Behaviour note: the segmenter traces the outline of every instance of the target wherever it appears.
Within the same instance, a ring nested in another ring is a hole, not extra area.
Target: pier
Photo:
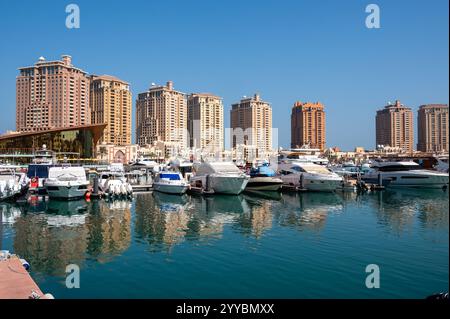
[[[17,256],[12,255],[8,258],[4,259],[0,259],[0,299],[49,299],[40,289],[25,269],[21,261]]]

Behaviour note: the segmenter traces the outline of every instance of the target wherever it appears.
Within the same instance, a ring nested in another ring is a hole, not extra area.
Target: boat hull
[[[251,177],[247,184],[246,189],[245,187],[246,190],[265,191],[278,191],[281,189],[283,182],[282,180],[278,178],[268,177]]]
[[[444,173],[435,172],[431,171],[430,172],[418,171],[407,171],[405,172],[385,172],[381,173],[382,178],[382,182],[389,188],[416,188],[439,189],[443,188],[448,187],[449,183],[449,176]],[[378,183],[378,174],[371,176],[367,176],[367,178],[362,177],[364,181]]]
[[[67,200],[78,199],[82,198],[86,195],[87,191],[87,185],[52,185],[50,184],[45,187],[50,198],[63,199],[69,199]]]
[[[158,192],[169,194],[176,194],[180,195],[185,194],[188,188],[188,185],[178,185],[158,183],[154,183],[153,185],[153,189]]]
[[[234,176],[236,177],[228,176],[216,176],[212,175],[214,176],[209,176],[210,188],[216,193],[232,195],[237,195],[241,193],[246,187],[249,180],[249,176]]]

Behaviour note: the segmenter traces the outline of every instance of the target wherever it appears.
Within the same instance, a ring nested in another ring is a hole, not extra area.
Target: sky
[[[162,1],[146,0],[112,1],[98,0],[92,1],[70,0],[12,1],[0,0],[0,125],[0,133],[15,129],[15,79],[18,74],[17,68],[32,65],[42,56],[49,60],[58,60],[62,54],[72,55],[72,64],[92,74],[107,74],[116,76],[130,83],[134,101],[138,94],[147,90],[151,83],[164,84],[169,80],[173,80],[175,89],[186,93],[210,92],[224,98],[225,127],[229,127],[229,112],[231,105],[243,97],[259,93],[262,99],[271,103],[273,110],[273,127],[278,129],[278,146],[290,147],[290,112],[295,101],[319,101],[326,106],[326,143],[328,147],[337,146],[347,151],[359,145],[372,150],[375,146],[375,111],[397,99],[414,110],[415,123],[418,106],[430,103],[449,103],[449,33],[448,0],[411,1],[407,0],[347,0],[343,1],[329,0],[290,1],[278,0],[182,0]],[[80,7],[80,29],[68,29],[65,23],[67,15],[65,8],[72,2]],[[376,3],[380,9],[380,29],[366,28],[366,5]],[[133,140],[135,114],[133,110]]]

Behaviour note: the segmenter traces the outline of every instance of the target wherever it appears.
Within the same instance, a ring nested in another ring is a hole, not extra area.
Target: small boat
[[[131,185],[127,181],[125,175],[125,171],[122,163],[114,163],[109,166],[109,170],[101,172],[99,182],[101,190],[105,193],[105,195],[111,198],[126,197],[131,197],[133,190]]]
[[[281,189],[283,182],[280,178],[277,178],[274,170],[269,167],[269,163],[264,163],[256,168],[252,168],[250,172],[250,179],[247,184],[246,190],[263,191],[278,191]]]
[[[195,175],[190,178],[190,182],[193,187],[200,187],[205,190],[223,194],[238,195],[244,190],[250,178],[250,176],[240,171],[238,167],[233,162],[203,162],[196,168]]]
[[[69,199],[78,199],[84,197],[87,192],[89,182],[88,182],[84,168],[80,166],[64,166],[60,167],[49,167],[49,176],[44,185],[50,198]]]
[[[0,201],[17,198],[25,193],[28,189],[27,180],[26,174],[22,173],[17,173],[13,170],[0,170]]]
[[[155,191],[163,193],[180,195],[185,194],[190,185],[183,179],[182,174],[178,172],[162,171],[157,174],[153,183],[153,187]]]

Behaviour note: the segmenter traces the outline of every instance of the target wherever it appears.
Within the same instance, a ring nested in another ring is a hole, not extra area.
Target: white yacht
[[[448,187],[449,181],[449,177],[448,173],[428,170],[424,169],[417,163],[410,161],[401,161],[397,162],[389,161],[384,162],[376,162],[372,163],[371,170],[363,175],[362,178],[365,182],[374,183],[379,183],[380,176],[382,180],[382,183],[388,187],[404,187],[427,188],[441,188]]]
[[[187,190],[190,185],[185,181],[180,172],[162,171],[157,174],[153,183],[153,189],[156,191],[169,194],[176,194],[180,195],[184,194]]]
[[[343,178],[323,166],[312,163],[293,162],[288,164],[279,164],[279,171],[280,177],[283,181],[284,184],[295,186],[312,191],[334,191],[342,185]]]
[[[239,169],[233,162],[202,162],[197,168],[194,176],[190,178],[191,185],[202,188],[208,191],[214,191],[214,193],[230,194],[235,195],[240,194],[245,188],[250,178],[251,177],[239,170]]]
[[[320,149],[314,149],[302,148],[300,149],[294,149],[290,151],[281,151],[278,157],[278,162],[282,164],[283,163],[290,163],[295,162],[310,163],[327,166],[329,163],[329,159],[320,157]]]
[[[50,198],[71,199],[76,199],[84,197],[88,189],[88,182],[84,168],[80,166],[63,166],[61,167],[50,167],[48,177],[45,182],[45,188]]]

